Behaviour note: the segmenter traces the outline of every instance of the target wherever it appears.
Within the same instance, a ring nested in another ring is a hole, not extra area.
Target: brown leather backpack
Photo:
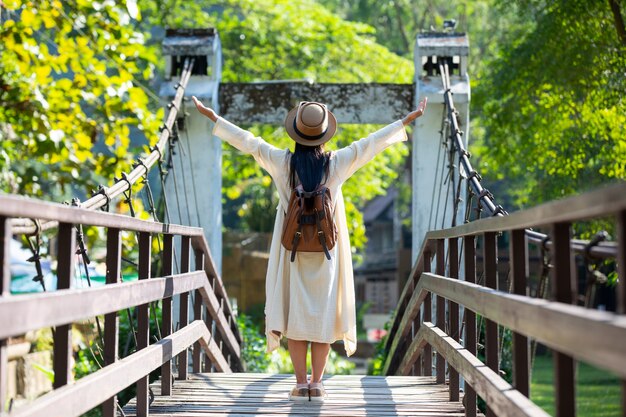
[[[333,206],[330,191],[327,187],[321,186],[311,192],[305,192],[301,185],[292,191],[284,221],[282,236],[282,244],[286,249],[291,251],[291,263],[295,260],[296,251],[307,252],[324,252],[328,260],[332,259],[329,252],[334,246],[337,239],[337,229],[333,217]]]

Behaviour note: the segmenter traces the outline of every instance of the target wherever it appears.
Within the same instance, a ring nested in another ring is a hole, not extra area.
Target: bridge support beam
[[[455,106],[459,113],[459,123],[464,132],[466,148],[469,128],[470,87],[467,72],[467,60],[469,53],[469,42],[466,34],[445,33],[418,34],[414,53],[415,67],[415,107],[423,97],[428,97],[428,109],[424,116],[418,119],[413,132],[412,173],[413,196],[412,201],[412,217],[413,239],[412,258],[414,263],[417,258],[427,231],[451,226],[453,215],[458,225],[463,223],[463,206],[459,204],[458,213],[453,214],[454,201],[453,196],[459,181],[458,169],[454,170],[452,181],[446,178],[450,161],[446,145],[448,138],[444,137],[446,113],[443,84],[437,69],[437,60],[443,58],[451,58],[453,63],[450,69],[450,86],[453,93]],[[455,153],[453,162],[458,168],[458,155]],[[461,199],[465,200],[465,190],[461,187]]]
[[[459,187],[460,176],[458,168],[458,154],[454,153],[450,160],[449,130],[447,130],[447,112],[444,96],[444,89],[437,63],[444,59],[449,63],[450,79],[450,88],[454,95],[454,103],[459,115],[459,127],[463,129],[466,149],[469,126],[470,87],[467,72],[467,61],[469,53],[469,42],[466,34],[450,33],[418,34],[414,53],[415,69],[415,81],[414,108],[423,98],[428,97],[428,111],[417,120],[413,133],[412,164],[412,236],[412,264],[416,261],[428,230],[440,229],[463,223],[465,193],[465,187]],[[437,373],[445,373],[445,367],[443,359],[437,355]],[[444,314],[443,300],[436,299],[438,315]],[[460,277],[464,277],[464,266],[462,263],[458,272]],[[424,320],[431,315],[431,311],[424,311]],[[459,198],[455,213],[455,202]],[[426,303],[424,309],[431,309]],[[459,313],[463,316],[463,308]]]
[[[176,85],[180,79],[180,70],[186,58],[194,58],[195,62],[191,76],[186,89],[182,108],[179,109],[177,126],[178,140],[174,144],[174,151],[171,155],[173,168],[169,167],[165,188],[168,198],[170,218],[171,223],[203,227],[218,272],[221,272],[222,254],[222,208],[221,199],[222,177],[222,159],[221,142],[219,138],[212,136],[213,123],[194,109],[190,97],[194,95],[219,113],[218,96],[218,89],[221,78],[221,46],[218,34],[214,29],[177,29],[167,31],[162,47],[166,62],[165,75],[166,79],[160,88],[160,96],[166,104],[174,97]],[[178,205],[175,197],[179,199]]]

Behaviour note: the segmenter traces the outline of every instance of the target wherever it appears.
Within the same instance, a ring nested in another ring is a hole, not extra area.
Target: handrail
[[[462,346],[438,327],[429,322],[424,322],[408,350],[413,351],[419,351],[420,347],[428,343],[441,353],[453,368],[458,369],[468,384],[476,388],[477,393],[488,403],[496,415],[511,417],[548,417],[549,415],[526,397],[522,395],[499,375],[488,367]]]
[[[138,159],[131,172],[127,174],[125,180],[119,180],[109,187],[103,187],[96,195],[77,205],[90,210],[94,210],[106,206],[110,200],[122,194],[126,191],[138,180],[145,175],[154,164],[162,158],[166,144],[172,135],[175,123],[182,101],[185,89],[189,81],[195,61],[193,58],[187,58],[183,64],[183,68],[174,99],[171,103],[170,109],[165,122],[161,129],[158,142],[148,155],[143,158]],[[59,223],[54,220],[49,220],[39,225],[35,225],[31,219],[20,219],[12,221],[12,229],[14,234],[30,234],[40,231],[44,231],[56,227]]]
[[[607,369],[626,380],[626,348],[626,316],[609,312],[590,310],[582,307],[506,293],[474,284],[430,273],[422,273],[410,303],[416,316],[422,302],[429,292],[441,296],[514,331],[536,340],[554,349],[596,366]],[[585,337],[580,339],[580,329],[585,329]],[[393,347],[390,356],[394,353]]]
[[[570,269],[576,245],[582,246],[587,243],[571,239],[570,225],[575,221],[611,217],[616,221],[619,241],[596,246],[604,258],[626,259],[626,183],[622,182],[602,189],[552,202],[505,216],[494,216],[446,229],[428,232],[400,299],[389,330],[385,347],[387,354],[383,372],[387,374],[416,372],[432,375],[430,347],[437,350],[437,382],[445,382],[445,360],[450,364],[450,399],[458,398],[458,378],[453,384],[453,377],[459,373],[466,378],[467,416],[476,416],[475,395],[485,386],[473,386],[464,364],[450,357],[451,347],[439,338],[426,340],[422,327],[436,317],[436,328],[449,330],[446,340],[456,346],[450,339],[461,340],[458,331],[458,308],[464,306],[466,314],[464,345],[474,355],[476,351],[476,328],[474,317],[479,313],[486,321],[485,349],[487,366],[497,375],[499,364],[498,324],[513,331],[514,395],[522,397],[529,395],[529,365],[528,339],[532,338],[552,348],[555,362],[557,407],[559,415],[575,415],[574,376],[574,360],[578,359],[613,372],[626,382],[626,352],[623,348],[626,344],[626,280],[623,269],[618,269],[618,313],[596,311],[577,306],[576,270]],[[550,243],[542,242],[551,253],[552,274],[551,301],[528,297],[527,267],[528,248],[527,227],[550,227]],[[510,233],[510,274],[512,294],[498,291],[497,235],[501,233]],[[476,237],[482,237],[483,264],[485,285],[476,285]],[[483,397],[492,411],[502,404],[489,403],[489,398]],[[459,239],[463,240],[463,259],[459,259]],[[457,276],[462,261],[465,268],[464,276]],[[516,415],[517,411],[507,408],[503,415]],[[436,297],[436,314],[431,309],[431,302]],[[436,258],[436,271],[431,272],[431,264]],[[581,328],[585,336],[581,338]]]
[[[208,329],[202,321],[197,320],[182,329],[150,346],[139,351],[93,374],[86,376],[74,384],[62,387],[45,395],[30,405],[9,414],[1,413],[0,417],[49,417],[52,410],[55,416],[78,416],[90,410],[118,392],[131,385],[140,378],[172,359],[189,346],[199,340],[204,351],[209,355],[214,356],[216,365],[221,372],[230,372],[228,365],[224,360]]]
[[[102,402],[104,417],[113,417],[116,413],[115,393],[137,381],[137,412],[146,414],[148,406],[148,373],[162,364],[162,395],[171,395],[171,359],[178,356],[179,379],[186,379],[188,363],[187,348],[193,348],[193,372],[200,372],[202,360],[201,351],[205,353],[204,370],[214,369],[226,372],[242,370],[241,353],[241,336],[223,284],[217,271],[202,229],[188,226],[172,225],[16,196],[4,195],[0,198],[0,262],[3,266],[0,270],[0,405],[5,403],[5,389],[6,343],[7,338],[37,328],[55,326],[53,349],[55,378],[53,391],[29,405],[5,416],[42,416],[51,410],[66,416],[77,416]],[[10,296],[10,247],[13,234],[12,219],[24,216],[34,219],[45,219],[58,224],[58,290],[39,294]],[[71,289],[76,251],[75,226],[79,224],[107,228],[107,284],[101,287],[86,289]],[[104,314],[104,368],[70,386],[71,322]],[[118,337],[117,311],[137,306],[137,353],[120,361],[117,353]],[[138,282],[121,283],[121,230],[138,232]],[[149,345],[149,302],[163,300],[163,340]],[[163,235],[163,278],[153,278],[150,272],[152,235]],[[175,294],[180,297],[180,330],[172,335],[172,298]],[[173,274],[174,235],[180,236],[180,274]],[[189,295],[195,292],[195,300],[192,310],[196,321],[188,325]],[[111,384],[97,395],[91,393],[97,384]],[[191,256],[195,256],[195,271],[190,270]],[[67,396],[76,396],[70,402]]]
[[[106,285],[101,287],[91,288],[58,290],[44,293],[15,295],[4,299],[0,299],[0,339],[17,336],[36,329],[55,326],[73,322],[160,300],[165,297],[169,297],[201,288],[206,285],[206,275],[204,271],[196,271],[167,277]],[[106,304],[98,303],[104,298],[110,301]]]
[[[423,268],[423,261],[425,253],[433,254],[435,250],[434,245],[435,240],[509,230],[523,229],[560,222],[583,220],[617,212],[626,209],[626,181],[580,195],[569,197],[503,216],[499,216],[480,219],[446,229],[430,231],[426,234],[418,257],[400,296],[398,306],[403,308],[407,302],[407,295],[415,288],[411,285],[417,278],[418,271]],[[611,253],[616,252],[616,245],[606,243],[593,247],[603,258],[610,257]],[[386,344],[386,351],[390,349],[391,345],[398,322],[398,313],[402,308],[396,310],[392,319],[392,324]],[[552,248],[552,243],[548,243],[548,248]],[[604,252],[610,247],[610,253]],[[582,246],[582,244],[574,241],[574,243]]]

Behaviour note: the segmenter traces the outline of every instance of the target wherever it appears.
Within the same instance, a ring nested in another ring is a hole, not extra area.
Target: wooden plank
[[[179,328],[183,328],[189,323],[189,292],[184,292],[179,295]],[[181,261],[180,270],[183,274],[190,270],[190,241],[188,237],[182,236],[181,239]],[[178,375],[177,379],[182,380],[186,380],[188,373],[188,353],[187,349],[183,349],[178,356]]]
[[[424,270],[424,253],[431,253],[434,249],[434,241],[425,240],[420,249],[420,252],[416,261],[399,298],[398,306],[406,306],[412,294],[417,281]],[[385,345],[385,350],[389,351],[400,323],[404,314],[404,307],[394,311],[391,321],[391,325]],[[388,368],[386,364],[384,368]]]
[[[475,388],[477,392],[485,401],[490,409],[498,416],[517,417],[527,416],[548,417],[549,415],[526,397],[513,388],[510,384],[500,377],[498,373],[486,366],[457,342],[431,323],[424,322],[422,327],[425,340],[439,351],[443,352],[449,363]]]
[[[494,232],[489,232],[484,234],[483,240],[484,244],[484,254],[485,286],[494,289],[498,289],[497,258],[497,236]],[[497,322],[492,320],[486,319],[485,324],[485,351],[486,363],[494,372],[499,373],[499,339]],[[495,417],[494,411],[487,406],[486,417]]]
[[[157,396],[155,401],[151,406],[151,415],[162,416],[193,417],[223,415],[235,416],[252,415],[277,416],[295,415],[306,416],[424,416],[459,417],[463,415],[462,405],[458,402],[449,402],[446,386],[434,384],[434,378],[413,377],[346,375],[326,376],[323,381],[329,395],[323,404],[308,403],[295,403],[287,399],[287,394],[295,383],[295,376],[278,374],[279,375],[238,373],[229,375],[215,374],[192,374],[189,380],[178,383],[174,386],[174,395],[170,397]],[[134,416],[134,403],[132,399],[123,411],[129,417]],[[158,390],[158,382],[152,388]]]
[[[6,299],[10,294],[11,273],[10,266],[10,248],[12,235],[10,219],[0,215],[0,300]],[[8,383],[8,355],[7,342],[6,338],[0,337],[0,415],[4,410],[5,404],[7,403]]]
[[[513,293],[522,296],[527,296],[527,246],[525,234],[525,230],[518,229],[511,232],[510,237],[510,266],[513,284]],[[516,332],[513,332],[513,379],[515,388],[523,394],[528,397],[530,396],[530,371],[529,342],[527,337]]]
[[[395,371],[390,366],[396,355],[400,344],[406,336],[411,328],[411,324],[417,315],[423,302],[428,295],[428,292],[422,292],[414,291],[406,309],[398,330],[391,346],[383,373],[388,374]]]
[[[122,251],[121,240],[121,233],[120,229],[114,228],[108,228],[107,234],[106,275],[106,288],[110,288],[120,284],[121,278],[121,255]],[[104,317],[104,347],[103,358],[105,366],[111,365],[117,361],[119,345],[119,319],[117,310],[107,311]],[[116,394],[104,401],[102,405],[102,412],[104,417],[115,417],[117,413],[118,402]],[[56,301],[60,304],[71,306],[77,306],[79,301],[65,303],[66,298],[61,298]],[[94,302],[91,305],[103,304]],[[105,297],[99,297],[101,301]],[[84,297],[78,298],[82,301]],[[115,297],[112,299],[119,299]]]
[[[194,373],[200,373],[201,369],[201,355],[202,349],[198,341],[193,346],[192,364]],[[203,307],[202,300],[200,292],[197,289],[195,292],[193,310],[194,308],[194,320],[203,320],[202,313]],[[196,270],[202,270],[204,261],[204,257],[202,251],[195,251],[195,262]]]
[[[452,238],[448,240],[449,256],[449,273],[451,279],[459,279],[459,257],[458,238]],[[448,303],[449,317],[449,331],[450,335],[455,341],[459,342],[460,338],[459,331],[459,305],[449,299]],[[449,366],[449,379],[450,401],[458,401],[460,396],[459,392],[460,386],[459,373],[453,368]]]
[[[220,83],[219,98],[221,113],[227,119],[239,124],[261,123],[282,125],[288,111],[300,101],[305,100],[326,103],[340,123],[358,123],[387,124],[399,119],[414,108],[414,86],[410,84],[389,84],[367,83],[337,84],[284,81],[282,82],[232,83]]]
[[[224,314],[231,317],[234,313],[220,275],[218,273],[207,242],[204,234],[201,235],[192,237],[192,246],[194,250],[201,251],[204,255],[204,270],[207,271],[207,276],[212,284],[213,291],[225,300],[225,307]],[[240,345],[243,340],[237,326],[233,326],[231,329],[235,338]],[[239,355],[237,359],[240,364]]]
[[[613,372],[622,378],[626,378],[626,369],[623,365],[626,361],[626,352],[623,348],[626,344],[626,316],[608,312],[586,309],[582,307],[501,292],[470,283],[425,273],[421,278],[416,291],[433,291],[464,306],[513,330],[534,339],[554,349],[596,366]]]
[[[202,337],[202,345],[210,351],[209,355],[220,355],[218,351],[212,342],[212,337],[204,323],[198,321],[191,324],[169,336],[117,362],[81,379],[74,384],[65,386],[46,394],[33,402],[12,412],[11,417],[50,417],[50,412],[54,409],[54,415],[68,417],[79,416],[88,411],[158,367],[164,362],[170,359]],[[225,365],[224,359],[216,356],[215,360],[226,372],[230,371]]]
[[[445,275],[445,240],[439,238],[436,243],[436,273],[439,275]],[[441,328],[446,329],[446,322],[445,299],[437,294],[436,301],[436,324]],[[437,351],[436,358],[436,382],[440,384],[445,384],[446,365],[445,360],[441,352]]]
[[[173,235],[169,234],[165,234],[163,237],[162,268],[163,268],[162,272],[165,276],[173,273],[173,252],[174,248],[173,243]],[[162,337],[164,338],[172,334],[173,324],[173,317],[172,296],[164,296],[162,303],[162,323],[161,327],[162,331]],[[166,360],[161,367],[161,392],[165,395],[171,395],[172,387],[172,360]],[[178,282],[179,280],[174,281]]]
[[[147,280],[151,277],[151,256],[152,238],[149,233],[141,232],[139,236],[138,280]],[[149,344],[150,334],[149,311],[149,303],[144,303],[137,306],[137,319],[138,323],[137,336],[137,351],[147,348]],[[148,388],[149,382],[148,375],[140,377],[136,384],[138,416],[143,417],[148,417],[148,412],[149,397]]]
[[[60,223],[58,232],[57,277],[57,290],[70,289],[74,276],[74,258],[76,250],[76,237],[74,227],[71,223]],[[53,387],[57,389],[69,383],[71,379],[71,368],[70,364],[73,352],[72,347],[72,340],[71,325],[67,324],[56,326],[53,336],[53,362],[54,378]]]
[[[421,354],[423,350],[427,343],[423,337],[420,337],[421,325],[420,328],[411,342],[398,367],[396,375],[403,376],[409,375],[410,370],[412,369],[413,365],[418,358]]]
[[[511,213],[507,216],[497,216],[480,219],[465,224],[442,230],[432,231],[426,234],[425,240],[438,239],[453,237],[462,237],[468,235],[527,228],[541,226],[561,222],[570,222],[605,216],[611,214],[615,214],[626,209],[626,183],[620,183],[579,195],[558,200],[521,211]]]
[[[199,271],[161,278],[154,278],[145,282],[141,281],[113,284],[95,288],[60,290],[47,293],[16,295],[0,301],[0,339],[24,333],[30,330],[69,323],[95,316],[110,313],[141,304],[159,300],[165,297],[208,286],[204,272]]]
[[[0,195],[0,214],[7,217],[41,219],[77,224],[116,228],[141,232],[160,233],[169,233],[192,236],[201,236],[203,232],[201,228],[167,224],[160,223],[127,216],[60,204],[41,201],[36,199],[13,195]]]
[[[617,261],[618,269],[617,298],[617,312],[622,315],[626,314],[626,210],[622,210],[617,216],[617,220],[616,224],[617,228],[617,236],[619,245]],[[626,378],[622,378],[621,400],[622,412],[623,417],[626,417]]]
[[[570,237],[570,223],[555,223],[552,230],[553,236],[552,271],[551,284],[553,299],[561,303],[574,304],[576,299],[576,286],[571,268]],[[572,357],[557,351],[553,353],[553,357],[555,377],[555,405],[557,417],[574,417],[576,413],[575,380],[575,364]]]
[[[422,356],[423,364],[422,362],[423,375],[428,376],[432,376],[432,349],[430,345],[426,345],[423,352]],[[430,293],[425,295],[423,306],[423,321],[432,322],[432,297]],[[431,271],[432,252],[424,252],[424,264],[423,268],[425,273]],[[419,286],[419,280],[418,282],[418,288]],[[415,291],[418,293],[421,291]]]
[[[239,363],[240,353],[240,346],[236,340],[228,325],[228,323],[221,306],[212,290],[207,286],[199,288],[199,289],[204,302],[208,309],[209,313],[215,322],[217,330],[222,336],[230,351]]]
[[[476,240],[475,236],[465,236],[463,245],[465,253],[464,258],[465,281],[471,283],[476,283]],[[475,312],[465,307],[465,336],[464,341],[465,347],[471,355],[476,356],[477,352],[476,317]],[[469,383],[465,380],[465,394],[464,398],[465,408],[465,417],[476,417],[477,411],[477,403],[476,392]]]

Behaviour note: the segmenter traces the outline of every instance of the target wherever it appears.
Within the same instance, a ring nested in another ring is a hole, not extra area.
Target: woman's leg
[[[325,367],[327,362],[328,356],[330,349],[330,344],[326,343],[311,342],[311,356],[312,368],[311,383],[316,383],[321,382]]]
[[[297,384],[307,384],[307,370],[306,363],[307,347],[308,341],[293,340],[288,338],[288,348],[289,352],[293,365]]]

